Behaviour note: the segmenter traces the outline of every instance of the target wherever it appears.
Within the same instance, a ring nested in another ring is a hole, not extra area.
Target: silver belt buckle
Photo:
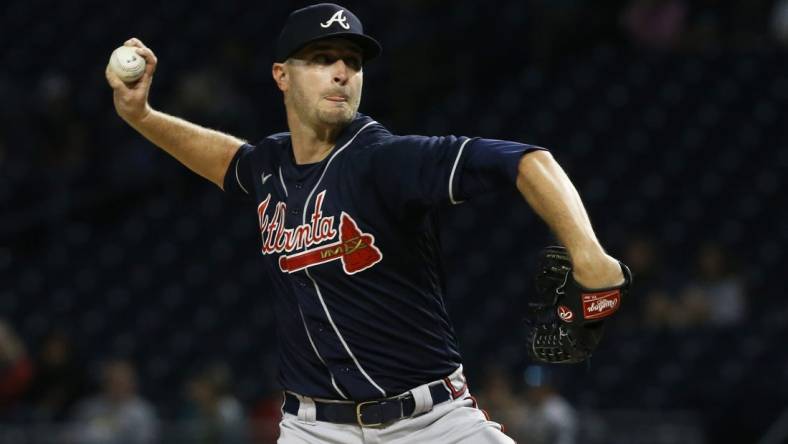
[[[383,422],[375,423],[365,423],[362,417],[363,416],[362,411],[362,407],[365,405],[377,403],[379,401],[364,401],[366,402],[361,402],[356,405],[356,415],[357,423],[362,427],[375,427],[383,425]]]

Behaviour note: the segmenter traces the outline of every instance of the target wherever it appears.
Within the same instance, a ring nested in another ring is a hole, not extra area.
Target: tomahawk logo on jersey
[[[348,274],[353,274],[366,269],[380,261],[383,256],[374,244],[374,236],[361,232],[352,217],[342,211],[338,232],[334,227],[334,216],[323,217],[321,209],[326,191],[322,191],[317,195],[314,212],[309,219],[310,223],[300,225],[294,228],[285,228],[285,216],[288,206],[282,202],[277,203],[275,212],[270,221],[266,212],[271,198],[270,194],[257,206],[263,245],[262,250],[263,254],[289,253],[305,248],[301,253],[279,255],[279,263],[281,271],[290,273],[333,260],[341,260],[344,271]],[[313,249],[308,247],[337,238],[337,233],[341,233],[339,241]]]
[[[230,164],[223,187],[229,193],[255,200],[261,237],[263,264],[273,290],[260,297],[273,298],[281,360],[280,383],[288,390],[314,397],[365,400],[394,395],[451,373],[461,364],[455,336],[443,304],[444,283],[434,209],[440,205],[455,204],[487,192],[514,187],[518,163],[524,153],[539,147],[499,140],[458,137],[397,136],[361,113],[344,129],[330,155],[318,164],[296,165],[288,133],[275,134],[254,145],[243,145]]]

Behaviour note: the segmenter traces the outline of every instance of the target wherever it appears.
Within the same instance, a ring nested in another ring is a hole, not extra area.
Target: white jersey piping
[[[287,188],[283,179],[282,171],[281,166],[278,169],[278,170],[280,181],[284,190],[285,196],[286,197],[288,197],[288,193]]]
[[[235,165],[235,176],[240,187],[246,194],[250,194],[247,190],[242,184],[239,177],[238,170],[238,166],[240,162],[240,157],[236,160]]]
[[[461,156],[466,145],[471,139],[466,139],[461,145],[456,158],[450,174],[448,189],[450,201],[454,205],[465,202],[463,201],[459,201],[455,200],[453,191],[453,187],[452,187],[456,170]]]
[[[385,391],[371,378],[360,364],[358,360],[350,349],[348,345],[339,331],[330,314],[325,303],[319,286],[315,280],[310,274],[308,270],[305,270],[305,273],[312,282],[317,293],[320,302],[326,314],[328,320],[341,342],[343,346],[353,361],[356,366],[362,374],[368,381],[372,385],[385,397],[386,395]],[[378,123],[374,121],[368,123],[361,128],[340,148],[333,153],[326,164],[320,177],[306,199],[302,217],[302,223],[306,224],[306,215],[309,202],[318,187],[331,163],[336,157],[340,153],[351,144],[360,133],[369,126]]]

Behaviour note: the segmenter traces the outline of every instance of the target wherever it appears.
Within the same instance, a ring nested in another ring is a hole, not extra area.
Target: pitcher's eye
[[[348,57],[344,59],[345,64],[355,70],[358,71],[361,69],[362,63],[361,59],[357,57]]]

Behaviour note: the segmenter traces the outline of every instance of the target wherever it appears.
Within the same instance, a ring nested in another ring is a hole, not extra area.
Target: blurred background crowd
[[[513,191],[441,211],[448,285],[447,307],[455,323],[471,389],[482,407],[519,443],[785,443],[788,420],[788,305],[784,304],[788,209],[782,196],[788,164],[786,47],[788,43],[788,0],[637,0],[351,1],[344,2],[384,46],[383,56],[367,65],[361,110],[400,134],[454,134],[515,140],[549,147],[577,185],[604,246],[634,269],[636,289],[609,327],[602,348],[588,365],[545,367],[529,362],[523,345],[524,317],[537,250],[552,241],[549,232]],[[231,200],[138,136],[115,115],[103,72],[111,50],[133,35],[154,49],[160,61],[151,96],[153,107],[252,141],[286,128],[281,97],[270,78],[274,40],[287,14],[307,1],[56,2],[11,0],[0,8],[0,251],[0,443],[266,443],[276,441],[280,402],[269,298],[259,264],[255,209]]]

